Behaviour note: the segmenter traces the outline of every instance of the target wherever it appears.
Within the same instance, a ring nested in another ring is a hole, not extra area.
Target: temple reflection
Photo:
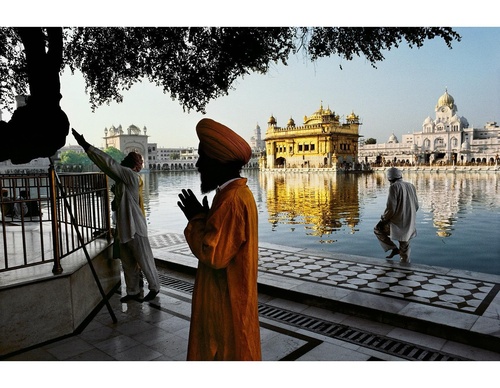
[[[498,195],[499,189],[498,174],[462,173],[454,174],[432,173],[425,173],[412,175],[418,192],[420,204],[425,213],[432,217],[432,222],[438,236],[443,237],[447,237],[451,236],[454,229],[454,225],[458,222],[462,213],[466,214],[471,212],[473,202],[478,202],[488,206],[488,204],[497,207],[500,202]]]
[[[274,230],[279,224],[288,225],[294,230],[301,226],[305,229],[305,235],[320,236],[322,244],[336,241],[331,236],[340,230],[353,234],[359,231],[360,215],[365,210],[363,217],[377,218],[376,210],[372,210],[368,215],[363,203],[377,197],[381,207],[379,211],[383,210],[389,184],[383,173],[378,172],[370,174],[289,173],[261,172],[259,176],[259,183],[265,193],[269,222]],[[499,179],[497,174],[420,172],[418,173],[405,173],[404,178],[416,186],[419,199],[422,223],[431,223],[438,237],[446,238],[451,236],[462,215],[471,212],[473,202],[479,202],[496,210],[500,203],[499,196]]]
[[[294,228],[298,225],[303,225],[306,230],[306,234],[323,237],[321,242],[326,243],[333,242],[333,240],[324,238],[341,229],[346,228],[353,234],[357,231],[356,227],[359,222],[358,177],[354,175],[337,176],[337,174],[325,173],[304,174],[300,173],[285,174],[277,173],[260,173],[260,186],[265,189],[269,221],[274,228],[279,224],[287,224]]]
[[[385,207],[389,186],[384,172],[363,173],[337,173],[276,171],[268,172],[250,169],[242,171],[255,198],[259,217],[259,242],[263,244],[275,244],[299,248],[307,248],[321,251],[384,258],[373,233],[373,229]],[[488,172],[415,172],[403,171],[403,178],[415,185],[419,198],[420,208],[417,214],[417,227],[418,235],[415,240],[413,253],[421,264],[442,266],[448,268],[461,268],[480,272],[500,274],[500,246],[497,236],[500,229],[500,174]],[[201,201],[199,173],[192,171],[180,172],[157,172],[144,174],[145,202],[150,235],[165,233],[169,231],[182,234],[187,222],[177,204],[180,191],[189,187]],[[207,195],[210,204],[216,192],[212,192]],[[478,249],[479,241],[488,248]]]

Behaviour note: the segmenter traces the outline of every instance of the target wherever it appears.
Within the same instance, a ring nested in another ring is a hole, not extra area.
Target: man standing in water
[[[127,295],[121,298],[121,302],[127,302],[131,300],[144,301],[149,301],[154,299],[160,291],[160,284],[152,250],[148,238],[142,191],[143,180],[139,174],[144,164],[143,157],[139,153],[131,152],[119,163],[106,153],[92,146],[76,131],[72,128],[72,133],[78,143],[85,151],[91,160],[108,176],[115,181],[116,219],[117,231],[120,244],[120,258],[123,266]],[[148,282],[149,293],[142,299],[140,298],[142,274],[141,269]]]
[[[198,266],[194,287],[187,359],[200,361],[215,360],[226,361],[261,360],[260,327],[259,328],[257,283],[258,265],[258,218],[256,205],[253,195],[247,185],[247,179],[240,176],[241,169],[251,158],[251,148],[245,140],[229,128],[211,119],[203,119],[197,124],[196,129],[199,140],[199,158],[196,164],[201,177],[201,190],[203,194],[217,190],[210,209],[206,195],[201,204],[191,190],[182,190],[178,204],[189,221],[184,234],[191,250],[198,260]]]
[[[418,199],[414,185],[408,182],[403,182],[401,170],[391,166],[386,173],[390,184],[386,207],[381,219],[374,229],[374,232],[380,243],[384,251],[393,250],[387,257],[389,259],[399,254],[401,263],[410,263],[410,240],[417,235],[416,226],[416,213],[419,208]],[[396,246],[392,239],[399,241],[399,247]]]

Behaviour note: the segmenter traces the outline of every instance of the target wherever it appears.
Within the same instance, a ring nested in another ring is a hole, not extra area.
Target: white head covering
[[[401,179],[402,177],[402,172],[398,169],[394,167],[390,167],[386,172],[387,178],[388,180]]]

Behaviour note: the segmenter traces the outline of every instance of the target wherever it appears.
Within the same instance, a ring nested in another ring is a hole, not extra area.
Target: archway
[[[286,159],[284,157],[280,157],[275,160],[275,167],[279,168],[283,168],[286,167]]]

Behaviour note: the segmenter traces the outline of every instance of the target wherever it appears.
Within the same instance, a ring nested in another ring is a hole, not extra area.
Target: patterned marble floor
[[[298,253],[287,253],[282,250],[260,249],[259,270],[273,272],[285,276],[294,277],[356,290],[415,301],[476,314],[481,314],[492,299],[499,291],[500,285],[494,283],[443,275],[422,271],[389,266],[379,265],[373,265],[350,261],[326,258]]]
[[[331,258],[331,253],[313,254],[296,250],[292,248],[281,247],[276,249],[260,246],[259,251],[259,271],[307,281],[396,298],[440,307],[478,315],[483,313],[500,289],[500,284],[483,280],[442,274],[434,270],[413,269],[411,265],[396,264],[389,260],[379,260],[381,264],[366,263],[360,262],[361,258],[353,260]],[[172,252],[182,255],[192,256],[191,252],[185,243],[184,236],[175,234],[168,234],[150,237],[153,248],[157,248],[178,245]]]

